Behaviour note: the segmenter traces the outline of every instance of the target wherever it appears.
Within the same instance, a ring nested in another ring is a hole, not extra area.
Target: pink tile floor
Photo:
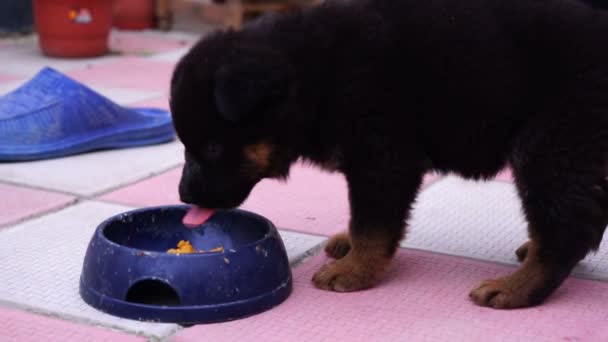
[[[11,81],[15,81],[15,80],[19,79],[19,77],[14,75],[4,74],[0,74],[0,83],[3,83]]]
[[[134,336],[106,329],[92,327],[63,320],[22,311],[0,308],[0,341],[5,342],[26,342],[47,341],[51,342],[76,341],[103,342],[126,342],[145,341],[144,338]]]
[[[193,42],[193,37],[186,37],[176,38],[168,36],[162,36],[158,34],[142,34],[141,32],[123,31],[113,31],[110,40],[110,49],[115,52],[127,55],[137,55],[141,56],[152,55],[158,53],[172,51],[176,49],[189,46]]]
[[[572,278],[543,306],[526,310],[496,311],[477,307],[469,302],[466,295],[480,280],[509,272],[510,268],[487,261],[402,249],[385,282],[371,290],[350,294],[336,294],[317,290],[310,283],[311,273],[327,260],[320,255],[294,268],[294,293],[285,303],[270,311],[250,318],[227,323],[180,328],[165,327],[122,329],[123,325],[107,324],[108,320],[96,321],[87,313],[65,316],[42,305],[37,309],[55,318],[24,312],[21,307],[37,308],[16,296],[0,301],[0,341],[56,340],[61,341],[101,341],[142,340],[135,333],[157,340],[192,341],[462,341],[608,341],[608,283]],[[0,164],[0,238],[28,226],[44,227],[49,212],[60,211],[52,220],[53,226],[72,226],[69,213],[81,202],[99,201],[107,203],[83,206],[111,208],[109,203],[138,207],[178,203],[177,186],[181,170],[176,163],[158,168],[149,163],[134,163],[134,171],[143,176],[131,181],[124,181],[124,166],[117,171],[108,166],[107,179],[99,196],[85,195],[91,193],[74,191],[74,184],[82,184],[81,174],[71,166],[89,163],[95,168],[108,164],[108,154],[94,154],[51,162],[52,168],[25,166],[28,171],[62,173],[68,177],[46,177],[62,180],[46,187],[30,177],[15,177],[16,172],[24,172],[24,165]],[[85,60],[61,64],[71,76],[91,86],[103,88],[113,100],[133,106],[155,106],[167,109],[167,91],[171,72],[184,47],[192,43],[197,37],[149,32],[116,32],[112,36],[112,48],[120,54],[91,63]],[[303,233],[327,236],[344,229],[348,222],[347,188],[343,177],[337,174],[328,174],[307,166],[298,165],[293,168],[289,182],[262,181],[242,207],[268,216],[278,227]],[[36,43],[33,39],[14,43],[9,39],[0,40],[0,52],[17,59],[21,56],[34,65],[60,63],[37,54],[35,46],[23,49],[24,45]],[[22,286],[46,286],[62,295],[52,301],[73,301],[77,296],[77,284],[65,289],[60,281],[46,284],[28,283]],[[17,72],[0,62],[0,94],[9,90],[27,67]],[[421,192],[426,193],[444,179],[429,174]],[[493,181],[509,184],[513,180],[510,171],[506,170]],[[45,259],[31,265],[31,270],[44,269],[54,261]],[[0,260],[0,278],[11,266]],[[27,249],[28,236],[24,233],[23,244],[10,248]],[[131,100],[125,93],[137,93],[137,100]],[[117,160],[129,160],[118,151]],[[86,215],[81,213],[77,220],[86,220]],[[468,241],[476,241],[476,236],[468,236]],[[146,151],[154,157],[156,149]]]
[[[85,84],[97,86],[125,88],[141,90],[160,90],[167,92],[174,63],[153,61],[140,57],[125,57],[116,61],[94,67],[88,69],[74,70],[67,73],[67,75]]]
[[[45,191],[32,189],[20,186],[0,183],[0,193],[4,199],[0,203],[0,227],[34,216],[36,216],[48,211],[60,208],[67,205],[75,200],[75,197],[67,195]]]
[[[608,337],[608,283],[571,279],[542,307],[521,310],[501,311],[479,307],[470,303],[467,297],[468,291],[484,279],[506,274],[510,268],[493,264],[424,252],[403,250],[398,253],[395,263],[381,286],[357,293],[339,294],[316,290],[309,281],[316,269],[328,259],[321,256],[295,269],[295,291],[287,301],[273,310],[244,320],[189,328],[178,333],[174,338],[175,342],[214,341],[452,341],[605,341]]]

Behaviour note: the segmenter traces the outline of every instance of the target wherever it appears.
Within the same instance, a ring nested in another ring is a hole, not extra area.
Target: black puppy
[[[238,32],[219,32],[200,41],[178,64],[172,81],[171,104],[176,130],[187,150],[180,192],[182,201],[208,208],[228,208],[240,205],[260,178],[287,178],[291,163],[302,157],[328,170],[343,172],[348,182],[351,213],[349,232],[332,237],[325,250],[337,260],[321,268],[312,279],[318,287],[338,291],[357,291],[377,284],[404,234],[404,226],[425,171],[453,172],[469,179],[488,179],[508,164],[512,167],[529,226],[530,240],[516,251],[523,263],[517,271],[503,278],[485,281],[469,295],[477,304],[499,308],[523,307],[540,303],[563,282],[577,262],[599,245],[608,220],[608,13],[577,0],[363,0],[330,2],[294,15],[262,18]]]

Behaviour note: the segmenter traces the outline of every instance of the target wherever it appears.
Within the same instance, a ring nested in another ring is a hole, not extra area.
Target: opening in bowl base
[[[80,295],[85,302],[99,310],[112,315],[136,320],[154,322],[177,323],[186,325],[208,323],[215,323],[243,318],[266,311],[280,304],[290,296],[292,289],[292,281],[291,276],[287,281],[274,291],[249,299],[226,303],[209,305],[189,306],[147,305],[119,300],[105,296],[87,287],[81,280],[80,285]],[[163,300],[168,298],[163,296]]]

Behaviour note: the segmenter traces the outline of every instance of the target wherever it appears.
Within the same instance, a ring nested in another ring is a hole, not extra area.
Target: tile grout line
[[[159,94],[151,95],[142,99],[135,101],[126,103],[122,106],[134,108],[141,107],[143,106],[134,106],[134,103],[135,104],[152,100],[161,99],[168,99],[168,95],[166,91],[162,90]],[[136,90],[138,89],[132,88],[122,88],[125,89],[132,89]],[[170,109],[166,111],[170,112]]]
[[[167,167],[150,173],[141,177],[125,183],[120,184],[89,194],[81,194],[53,188],[47,188],[42,186],[8,180],[0,180],[0,184],[3,184],[47,192],[51,192],[72,197],[77,197],[78,199],[87,200],[110,193],[121,188],[130,186],[134,184],[162,174],[168,172],[182,164],[182,162],[180,162]]]
[[[130,181],[123,184],[116,185],[91,194],[85,195],[77,195],[80,197],[88,200],[108,194],[121,188],[127,187],[143,181],[154,177],[159,176],[170,171],[183,164],[181,161],[177,163],[162,169],[157,170],[150,173],[135,180]]]
[[[53,189],[49,188],[45,188],[41,186],[24,183],[20,183],[15,181],[9,180],[0,180],[0,184],[4,184],[14,186],[26,188],[32,190],[42,191],[47,192],[51,192],[62,195],[73,197],[80,197],[81,195],[62,190]]]
[[[22,217],[14,221],[11,221],[0,225],[0,232],[9,229],[27,221],[39,218],[56,213],[73,206],[81,202],[80,198],[76,197],[70,201],[53,208],[28,215]]]
[[[135,209],[142,208],[145,206],[141,205],[134,205],[133,203],[129,203],[121,202],[113,200],[98,198],[93,198],[91,199],[85,199],[85,200],[104,204],[113,205],[118,205],[128,207]]]
[[[137,183],[160,175],[170,171],[181,164],[181,162],[167,168],[157,171],[127,183],[115,186],[89,195],[85,195],[53,189],[46,188],[29,184],[25,184],[11,181],[0,180],[0,184],[3,184],[20,187],[32,190],[48,192],[66,196],[73,197],[71,201],[68,202],[51,209],[24,216],[14,221],[11,221],[0,225],[0,229],[9,229],[27,221],[53,214],[86,201],[95,201],[107,204],[120,205],[132,207],[136,207],[131,204],[127,204],[98,198],[99,197],[116,190],[133,185]]]
[[[295,259],[290,263],[290,267],[293,269],[305,263],[311,259],[321,254],[328,240],[324,240],[310,248],[300,256],[296,259]]]
[[[169,342],[180,332],[189,328],[178,324],[178,327],[175,329],[170,333],[165,336],[163,336],[159,339],[155,337],[152,338],[152,337],[147,340],[150,342]],[[192,325],[195,326],[197,325]]]
[[[326,235],[301,231],[296,230],[285,227],[275,227],[280,231],[285,231],[300,234],[307,235],[315,237],[324,238],[326,239],[330,237],[332,235]]]
[[[478,258],[473,256],[455,253],[449,253],[442,251],[434,249],[425,249],[414,247],[401,245],[399,248],[404,250],[419,251],[417,252],[431,253],[440,255],[450,257],[462,258],[470,261],[487,263],[497,265],[503,266],[511,268],[518,268],[521,263],[509,263],[509,262],[491,259],[486,259]],[[594,281],[604,282],[608,282],[608,277],[596,276],[590,274],[586,274],[573,271],[569,276],[569,278],[573,278]]]
[[[27,313],[40,315],[51,318],[58,319],[65,322],[69,322],[98,328],[107,329],[116,332],[124,333],[133,336],[141,337],[158,340],[170,335],[174,334],[176,329],[174,329],[165,336],[157,336],[146,334],[145,330],[140,332],[123,328],[110,324],[101,324],[90,319],[69,314],[59,314],[55,312],[28,305],[24,305],[16,302],[0,299],[0,305],[5,308],[18,310]]]

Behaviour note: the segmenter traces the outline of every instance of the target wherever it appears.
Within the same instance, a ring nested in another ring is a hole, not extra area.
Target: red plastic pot
[[[130,30],[140,30],[154,27],[155,19],[155,0],[114,0],[114,9],[113,24],[115,28]]]
[[[112,0],[34,0],[34,16],[35,24],[39,37],[39,45],[44,54],[57,57],[90,57],[106,54],[109,50],[109,36],[112,24]]]

